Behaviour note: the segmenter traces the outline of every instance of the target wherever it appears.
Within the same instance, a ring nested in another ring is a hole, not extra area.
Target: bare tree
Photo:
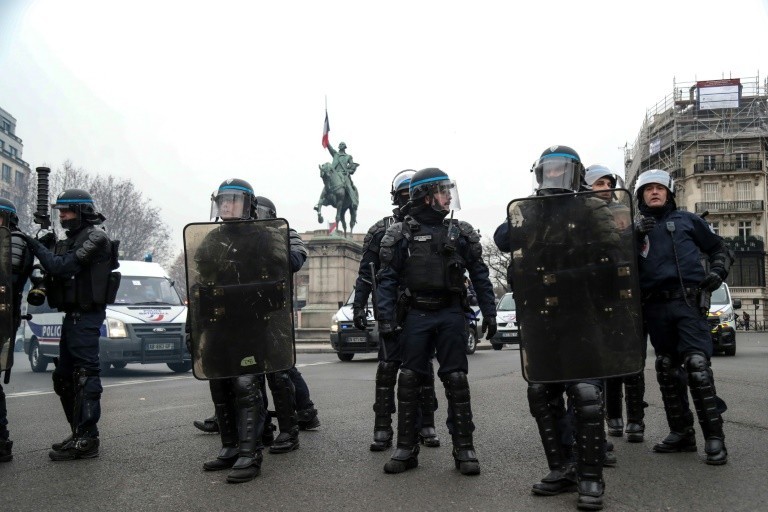
[[[168,264],[173,256],[170,240],[170,229],[162,220],[159,208],[152,205],[151,199],[145,197],[141,191],[137,190],[130,179],[122,179],[109,175],[92,174],[81,168],[76,168],[70,161],[66,161],[61,168],[52,170],[50,177],[50,202],[54,201],[56,196],[65,189],[76,188],[88,191],[94,199],[97,211],[101,212],[106,218],[104,225],[110,237],[120,241],[120,258],[127,260],[141,260],[147,252],[153,254],[153,260]],[[31,223],[32,215],[36,210],[37,176],[33,171],[27,184],[24,223],[20,221],[23,231],[32,232],[38,228]]]
[[[484,237],[482,243],[483,252],[482,257],[489,269],[490,273],[490,277],[495,292],[499,292],[496,296],[510,291],[507,281],[507,271],[511,258],[511,254],[501,252],[490,237]]]
[[[168,273],[170,277],[174,282],[175,287],[181,296],[183,300],[187,300],[187,294],[185,264],[185,256],[184,252],[180,252],[168,269]]]

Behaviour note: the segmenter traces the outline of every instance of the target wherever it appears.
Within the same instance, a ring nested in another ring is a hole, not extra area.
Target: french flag
[[[334,233],[337,229],[338,222],[334,222],[332,223],[328,223],[328,233],[329,235]]]
[[[322,145],[325,149],[329,146],[329,133],[330,129],[328,115],[327,111],[326,109],[325,117],[323,133],[322,140]]]

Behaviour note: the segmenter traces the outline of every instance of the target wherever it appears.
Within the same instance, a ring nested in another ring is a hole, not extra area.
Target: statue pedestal
[[[309,282],[307,296],[307,305],[301,309],[300,328],[329,328],[331,324],[331,318],[339,308],[339,302],[345,302],[351,292],[357,277],[359,268],[359,263],[362,257],[362,244],[351,239],[338,236],[317,236],[305,243],[309,254],[307,262],[309,269]]]

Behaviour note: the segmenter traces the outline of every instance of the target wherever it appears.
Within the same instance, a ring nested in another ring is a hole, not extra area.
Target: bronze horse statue
[[[347,236],[347,226],[345,218],[346,211],[349,211],[350,217],[350,233],[355,226],[358,203],[356,199],[352,194],[350,188],[354,186],[348,178],[341,173],[334,170],[329,162],[319,165],[320,173],[322,179],[324,183],[324,188],[318,203],[314,208],[317,212],[319,223],[323,223],[323,217],[321,213],[322,206],[333,206],[336,210],[336,215],[335,220],[338,226],[340,221],[345,237]]]

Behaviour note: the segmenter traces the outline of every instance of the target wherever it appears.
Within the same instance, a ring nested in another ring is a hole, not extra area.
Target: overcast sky
[[[623,145],[634,142],[647,109],[672,92],[674,83],[730,77],[768,77],[768,0],[698,0],[489,2],[396,0],[387,2],[342,1],[48,0],[0,0],[0,106],[17,118],[17,135],[24,140],[23,158],[33,166],[59,167],[65,159],[90,171],[130,178],[162,211],[180,250],[183,225],[208,219],[211,192],[224,178],[241,177],[276,203],[278,212],[301,232],[321,228],[312,209],[323,187],[317,166],[331,158],[321,144],[326,96],[333,146],[344,140],[359,167],[353,178],[360,194],[359,233],[388,213],[391,178],[402,169],[438,166],[457,181],[463,210],[456,215],[490,236],[503,217],[507,201],[531,193],[530,165],[546,147],[560,143],[577,149],[586,165],[600,162],[623,174]],[[324,208],[326,220],[335,211]]]

